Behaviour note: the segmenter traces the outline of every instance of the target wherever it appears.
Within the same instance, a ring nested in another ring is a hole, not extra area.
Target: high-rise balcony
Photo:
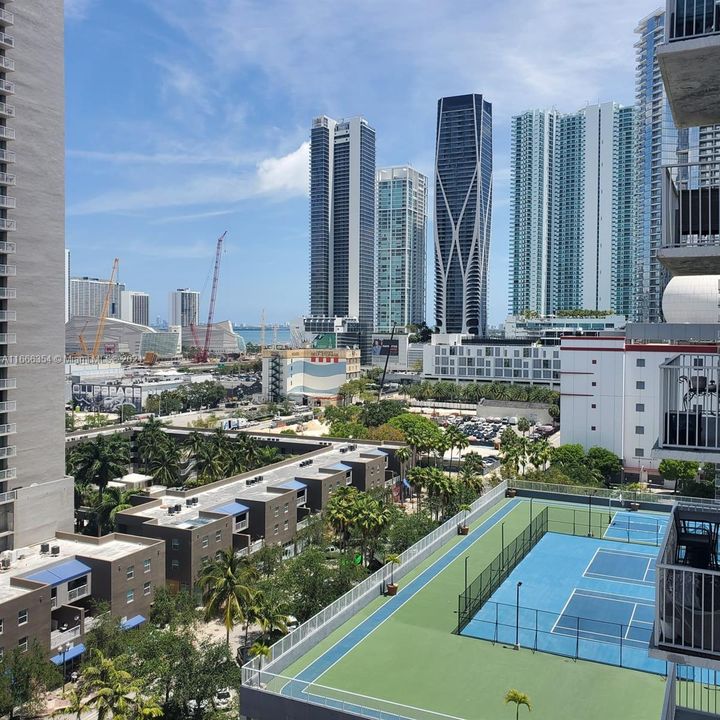
[[[666,26],[665,43],[658,46],[657,57],[675,124],[681,128],[716,124],[720,122],[720,4],[715,0],[666,0]]]
[[[7,424],[0,424],[0,436],[5,436],[17,433],[16,432],[16,423],[9,423]]]
[[[6,27],[14,25],[14,14],[4,9],[0,9],[0,27]]]
[[[16,225],[16,220],[7,218],[0,218],[0,231],[15,231],[17,226]]]
[[[14,140],[16,136],[15,129],[4,125],[0,125],[0,139],[9,140]]]
[[[14,412],[16,409],[16,401],[5,401],[0,403],[0,413]]]
[[[0,72],[11,72],[15,70],[15,64],[14,60],[8,57],[4,56],[0,56]]]
[[[16,266],[12,265],[0,265],[0,276],[7,277],[16,275]]]
[[[718,391],[720,384],[720,355],[712,353],[699,354],[681,354],[660,366],[660,427],[657,445],[653,449],[653,457],[708,462],[720,462],[720,411]]]
[[[16,159],[16,152],[12,151],[0,149],[0,163],[15,163]]]
[[[17,340],[15,333],[0,333],[0,345],[15,344]]]
[[[0,208],[13,209],[16,207],[16,198],[9,196],[4,195],[0,195]]]
[[[17,471],[16,468],[9,468],[4,470],[0,470],[0,481],[16,479],[17,475]]]
[[[0,287],[0,300],[5,299],[16,299],[17,295],[16,288]]]
[[[0,79],[0,94],[11,95],[15,93],[15,83],[8,80]]]
[[[720,162],[708,162],[671,165],[663,167],[662,188],[662,243],[658,251],[658,259],[675,275],[695,275],[720,274]]]
[[[649,651],[651,656],[677,663],[686,663],[720,669],[720,551],[718,533],[720,529],[720,509],[680,504],[675,506],[656,562],[656,609],[654,627]]]
[[[0,117],[3,117],[7,118],[11,117],[15,117],[15,107],[4,102],[0,102]]]
[[[17,381],[16,378],[0,378],[0,389],[1,391],[16,389],[17,385]],[[0,430],[0,435],[4,434]]]
[[[8,187],[9,186],[14,186],[16,183],[16,175],[11,173],[0,172],[0,186]]]
[[[16,446],[7,446],[0,448],[0,459],[5,459],[17,456],[17,450]]]
[[[15,47],[15,42],[14,37],[5,33],[0,31],[0,47],[7,49],[11,49]]]
[[[4,241],[0,241],[0,254],[16,254],[16,243],[12,242]]]

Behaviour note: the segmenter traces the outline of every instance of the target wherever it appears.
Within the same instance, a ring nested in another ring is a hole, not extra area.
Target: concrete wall
[[[73,479],[63,474],[53,481],[22,487],[18,490],[18,498],[14,506],[15,547],[22,547],[52,538],[57,530],[73,531],[74,486]],[[22,479],[18,470],[18,483]],[[44,431],[37,430],[41,436]]]
[[[64,114],[63,3],[51,0],[12,5],[16,23],[9,31],[15,38],[15,48],[7,54],[16,60],[17,71],[8,78],[16,83],[16,94],[7,100],[16,107],[16,119],[7,122],[17,130],[17,140],[7,143],[17,154],[17,163],[7,169],[17,174],[17,185],[8,193],[17,198],[17,210],[8,214],[17,219],[17,229],[8,239],[17,242],[17,254],[9,261],[17,266],[17,277],[9,279],[8,286],[17,288],[17,300],[8,302],[8,309],[17,309],[17,321],[9,329],[17,334],[17,344],[10,347],[10,353],[39,358],[11,367],[7,375],[17,378],[17,390],[9,393],[17,402],[17,412],[8,416],[8,422],[17,422],[17,433],[11,440],[17,447],[17,479],[9,484],[9,488],[53,482],[39,505],[34,504],[39,498],[34,494],[26,495],[16,503],[15,547],[47,539],[55,529],[72,530],[72,494],[67,501],[64,483],[54,484],[65,475],[64,446],[64,309],[65,305],[64,180]]]

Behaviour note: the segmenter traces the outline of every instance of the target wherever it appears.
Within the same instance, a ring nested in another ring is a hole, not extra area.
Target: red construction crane
[[[198,354],[197,359],[198,362],[207,362],[214,314],[217,290],[219,278],[220,263],[224,238],[227,234],[227,230],[217,239],[217,244],[212,287],[209,305],[208,316],[204,344]]]

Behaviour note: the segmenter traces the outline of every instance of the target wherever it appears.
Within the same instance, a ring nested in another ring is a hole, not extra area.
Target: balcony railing
[[[0,102],[0,116],[5,117],[15,117],[15,107],[4,102]]]
[[[0,139],[10,140],[14,140],[16,136],[15,129],[11,127],[0,125]]]
[[[15,70],[15,64],[14,60],[5,56],[0,56],[0,71],[10,72]]]
[[[17,385],[17,381],[16,378],[4,378],[0,380],[0,390],[9,390],[16,389]],[[0,311],[0,320],[2,320],[2,314]]]
[[[246,518],[242,520],[235,523],[234,530],[237,532],[247,529],[249,525],[249,521],[248,518]]]
[[[659,446],[663,449],[694,450],[720,450],[720,411],[718,390],[720,383],[720,356],[713,354],[681,354],[661,366],[661,408]]]
[[[11,423],[7,424],[0,424],[0,436],[4,436],[16,433],[16,423]]]
[[[666,37],[669,42],[681,41],[720,33],[720,4],[715,0],[667,0],[666,27]]]
[[[14,412],[16,409],[16,401],[6,401],[4,402],[0,402],[0,413],[5,412]]]
[[[0,265],[0,276],[16,276],[16,266],[12,265]]]
[[[16,159],[16,153],[13,151],[0,149],[0,162],[5,163],[15,163]]]
[[[16,207],[16,199],[17,198],[5,195],[0,195],[0,208],[13,209]]]
[[[0,448],[0,459],[4,459],[16,456],[17,452],[16,446],[8,446]]]
[[[0,186],[14,186],[16,183],[16,178],[15,174],[0,172]]]
[[[0,26],[9,26],[14,24],[14,14],[6,10],[2,9],[0,12]]]
[[[0,32],[0,47],[6,48],[10,49],[14,47],[15,45],[14,37],[3,32]]]
[[[17,471],[16,468],[9,468],[5,470],[0,470],[0,480],[7,480],[16,479],[17,475]]]
[[[68,591],[68,601],[73,601],[79,598],[86,596],[88,593],[88,586],[89,585],[85,584],[78,587]]]
[[[16,288],[0,288],[0,299],[15,299],[17,294]],[[0,364],[2,364],[1,360]]]
[[[0,241],[0,254],[15,254],[16,250],[16,243],[12,242],[4,241]]]
[[[0,333],[0,345],[15,344],[17,340],[15,333]]]
[[[0,493],[0,503],[11,502],[17,499],[17,490],[12,490],[14,491],[9,491],[4,493]]]
[[[665,166],[663,177],[663,247],[702,246],[720,244],[720,163],[715,162]]]
[[[74,627],[64,631],[56,630],[51,632],[50,645],[51,643],[51,650],[57,648],[64,644],[77,638],[81,635],[82,629],[80,625]]]
[[[0,94],[11,95],[15,93],[15,83],[8,80],[0,79]]]
[[[4,218],[0,218],[0,231],[15,231],[17,226],[16,224],[16,220],[12,219]]]

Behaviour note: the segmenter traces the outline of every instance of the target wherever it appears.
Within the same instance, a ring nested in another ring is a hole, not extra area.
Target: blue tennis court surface
[[[646,543],[659,545],[663,538],[667,525],[668,517],[654,514],[640,514],[636,512],[618,512],[613,515],[610,523],[604,535],[605,539],[618,540],[634,543]]]
[[[664,675],[666,671],[666,662],[648,657],[647,647],[651,636],[654,617],[656,547],[638,543],[619,543],[597,538],[578,537],[548,532],[514,570],[462,631],[463,635],[510,645],[517,643],[523,647],[569,657],[606,663]],[[630,527],[631,522],[646,525],[662,535],[666,518],[659,516],[640,516],[636,513],[622,513],[615,528],[617,532],[645,533],[647,528]],[[520,603],[517,608],[518,582]]]

